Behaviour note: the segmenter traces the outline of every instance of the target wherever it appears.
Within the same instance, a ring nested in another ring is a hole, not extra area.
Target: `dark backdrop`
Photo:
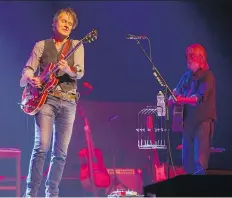
[[[218,119],[214,139],[214,146],[226,148],[226,152],[222,154],[214,154],[211,161],[211,167],[230,169],[232,164],[230,159],[231,153],[231,136],[230,132],[232,128],[230,121],[232,93],[230,89],[231,79],[231,46],[230,3],[210,3],[206,1],[194,2],[160,1],[148,2],[92,2],[88,1],[68,2],[15,2],[0,2],[1,29],[0,34],[1,70],[0,74],[1,94],[0,101],[1,107],[0,116],[1,124],[0,147],[15,147],[22,150],[22,176],[27,174],[28,164],[33,143],[34,129],[33,118],[24,114],[19,106],[22,90],[19,85],[22,69],[30,54],[35,42],[50,37],[52,32],[52,17],[57,10],[64,7],[71,7],[76,10],[80,21],[78,27],[72,34],[73,39],[80,39],[94,28],[99,30],[99,38],[93,43],[85,45],[85,64],[86,72],[84,78],[78,82],[80,87],[85,80],[94,86],[92,93],[86,96],[82,96],[81,101],[85,106],[91,122],[93,137],[96,146],[102,148],[107,167],[111,167],[112,155],[110,151],[112,146],[116,147],[117,167],[124,167],[139,168],[144,165],[146,156],[143,152],[137,149],[137,135],[135,130],[137,111],[149,104],[155,104],[157,91],[161,88],[152,74],[151,65],[135,41],[125,39],[126,34],[146,35],[151,41],[153,61],[172,89],[175,86],[181,75],[186,69],[185,48],[192,43],[199,43],[203,45],[207,52],[209,64],[216,77],[217,95],[217,109]],[[84,146],[84,135],[82,123],[76,119],[73,138],[71,142],[65,175],[78,175],[79,163],[76,153]],[[171,134],[173,155],[175,163],[180,163],[180,154],[174,147],[180,143],[180,134]],[[111,115],[120,115],[119,119],[114,122],[110,129],[107,120]],[[6,170],[10,173],[10,166],[0,163],[0,170]],[[141,40],[142,44],[147,51],[149,50],[147,40]]]

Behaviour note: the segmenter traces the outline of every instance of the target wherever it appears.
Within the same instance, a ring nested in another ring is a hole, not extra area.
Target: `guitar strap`
[[[59,61],[63,59],[65,59],[63,58],[67,55],[68,51],[70,48],[71,43],[72,43],[70,39],[68,39],[64,44],[61,50],[60,49],[60,54],[59,52],[57,60]],[[58,76],[60,76],[64,74],[64,72],[59,70],[56,72],[57,77]]]
[[[70,39],[68,39],[64,44],[61,50],[61,51],[58,56],[58,61],[60,61],[62,59],[66,56],[71,44],[72,43]]]

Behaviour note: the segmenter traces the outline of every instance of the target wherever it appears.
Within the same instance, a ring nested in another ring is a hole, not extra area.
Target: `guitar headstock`
[[[98,35],[98,31],[95,29],[92,30],[92,31],[85,36],[82,40],[83,43],[87,43],[86,42],[90,43],[97,39]]]

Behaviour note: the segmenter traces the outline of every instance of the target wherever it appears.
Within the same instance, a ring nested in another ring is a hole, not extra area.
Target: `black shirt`
[[[195,94],[198,98],[197,104],[198,105],[194,106],[188,104],[184,105],[184,128],[187,129],[191,129],[195,128],[198,124],[207,119],[211,119],[215,121],[216,119],[216,100],[215,79],[213,73],[211,70],[205,70],[199,69],[196,73],[192,74],[192,72],[186,72],[184,81],[178,86],[182,88],[180,90],[179,88],[179,93],[184,95],[185,97],[189,97]]]

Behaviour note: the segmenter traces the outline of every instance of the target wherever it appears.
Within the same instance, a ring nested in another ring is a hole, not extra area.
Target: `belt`
[[[53,96],[62,100],[69,101],[76,101],[77,97],[77,95],[75,94],[70,94],[62,92],[54,91],[56,92],[50,92],[49,95]]]

